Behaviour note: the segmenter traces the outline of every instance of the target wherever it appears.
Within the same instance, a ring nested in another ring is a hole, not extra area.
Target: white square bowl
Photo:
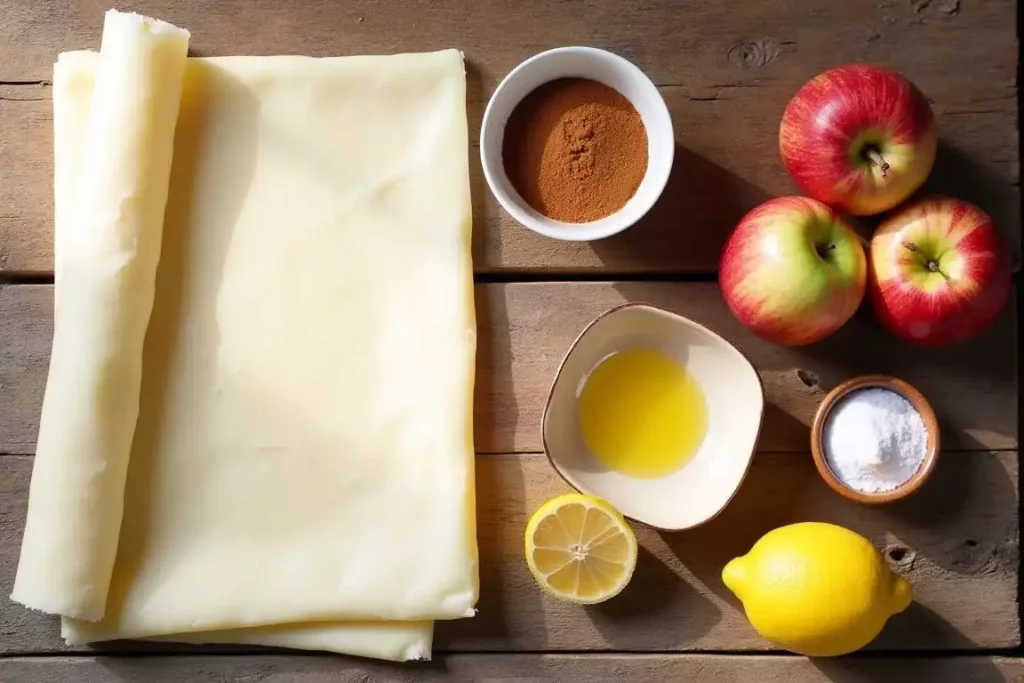
[[[543,418],[543,439],[548,457],[559,474],[575,489],[607,500],[629,518],[663,530],[681,530],[698,526],[719,514],[736,493],[747,472],[754,453],[764,411],[764,394],[760,377],[747,358],[727,340],[703,326],[680,315],[647,304],[627,304],[603,313],[581,333],[563,360],[551,388]],[[659,351],[677,359],[700,385],[708,408],[708,428],[703,442],[693,459],[674,473],[658,478],[634,478],[608,469],[593,456],[583,442],[579,426],[578,400],[589,374],[603,360],[614,353],[634,347]]]

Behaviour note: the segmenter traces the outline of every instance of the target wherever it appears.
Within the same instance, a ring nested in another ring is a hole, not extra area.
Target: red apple
[[[854,215],[875,214],[892,208],[907,198],[924,182],[933,166],[937,145],[933,114],[927,99],[912,83],[893,71],[876,66],[853,64],[822,73],[804,85],[786,106],[780,128],[780,150],[782,159],[790,174],[809,196]]]
[[[785,345],[800,345],[815,342],[834,332],[850,318],[861,303],[865,288],[867,261],[860,238],[839,214],[821,202],[805,197],[783,197],[770,200],[756,207],[741,220],[729,238],[721,258],[719,280],[727,305],[736,317],[759,336]]]
[[[977,334],[995,320],[1007,302],[1011,287],[1011,265],[1009,256],[990,217],[974,205],[962,200],[946,198],[929,198],[907,206],[883,222],[871,240],[870,249],[871,273],[870,280],[871,302],[876,315],[885,328],[900,338],[923,345],[938,346],[953,343]]]

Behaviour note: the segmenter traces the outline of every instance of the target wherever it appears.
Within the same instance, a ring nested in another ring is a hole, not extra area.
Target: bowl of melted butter
[[[605,312],[586,327],[567,352],[553,381],[543,418],[543,439],[548,457],[559,474],[576,490],[606,499],[629,518],[663,530],[682,530],[697,526],[716,516],[730,501],[742,483],[752,459],[763,416],[764,396],[760,378],[748,359],[728,341],[702,325],[670,311],[646,304],[626,304]]]

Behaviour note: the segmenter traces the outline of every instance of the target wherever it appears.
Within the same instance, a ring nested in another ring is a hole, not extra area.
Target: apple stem
[[[887,172],[890,167],[878,150],[868,146],[864,151],[865,156],[880,169],[883,178],[887,178]]]
[[[938,261],[931,258],[926,258],[925,263],[928,270],[933,273],[938,273],[942,275],[944,279],[949,280],[949,278],[945,273],[941,271]],[[912,252],[917,252],[918,250],[915,244],[908,242],[902,242],[902,246]]]

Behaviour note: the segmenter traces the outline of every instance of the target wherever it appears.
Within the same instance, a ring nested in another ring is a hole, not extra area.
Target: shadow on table
[[[907,649],[921,650],[923,645],[937,652],[950,649],[959,650],[977,649],[978,645],[934,611],[918,602],[912,602],[910,606],[903,612],[890,618],[882,632],[875,641],[876,645],[869,645],[867,649],[894,653]]]
[[[525,572],[525,564],[522,554],[522,532],[529,514],[522,467],[525,459],[517,456],[478,455],[476,464],[477,534],[479,553],[480,594],[474,618],[435,622],[434,652],[442,652],[509,649],[510,643],[524,649],[541,650],[548,645],[540,590],[517,590],[513,584],[524,582],[522,575],[509,569],[520,565]],[[512,593],[517,598],[514,602],[509,598]]]
[[[664,191],[651,210],[632,227],[624,232],[609,238],[590,243],[596,253],[604,263],[627,263],[640,270],[712,272],[716,270],[721,249],[735,225],[747,211],[770,197],[769,193],[696,153],[677,143],[671,172]]]
[[[794,454],[759,454],[754,457],[749,473],[733,499],[717,517],[692,530],[680,532],[662,532],[661,536],[682,564],[713,593],[740,611],[743,607],[721,580],[721,571],[730,560],[746,554],[763,535],[772,529],[795,522],[806,521],[807,495],[816,475],[810,462],[801,462],[801,456]]]
[[[983,453],[950,454],[931,482],[906,502],[880,507],[861,506],[842,499],[824,485],[806,453],[762,453],[756,455],[750,471],[735,497],[719,516],[691,531],[661,534],[669,548],[698,581],[739,612],[741,605],[721,581],[721,570],[731,559],[745,554],[764,533],[784,525],[808,521],[823,521],[849,528],[870,537],[885,554],[893,569],[929,586],[921,598],[930,603],[954,605],[958,598],[934,594],[935,587],[948,585],[947,592],[979,580],[993,592],[987,599],[983,589],[959,600],[991,599],[991,613],[981,606],[957,610],[957,628],[919,602],[893,620],[877,642],[886,650],[932,648],[970,648],[976,646],[956,629],[969,623],[975,612],[980,620],[990,616],[995,625],[976,632],[985,641],[1007,641],[1008,625],[1017,611],[1012,589],[1017,585],[1016,489],[1007,464],[1012,455]]]
[[[529,591],[527,600],[533,605],[508,604],[504,580],[510,574],[504,569],[514,562],[522,562],[521,538],[507,539],[502,536],[511,529],[521,532],[526,523],[507,519],[510,509],[526,516],[526,496],[523,471],[524,461],[521,457],[478,454],[476,464],[477,535],[479,548],[480,597],[475,618],[441,622],[436,625],[435,643],[438,650],[500,649],[517,640],[516,625],[510,624],[510,608],[517,614],[537,615],[543,613],[540,603],[539,591]],[[511,452],[519,414],[513,383],[511,366],[513,358],[508,332],[509,324],[503,289],[478,287],[475,298],[478,330],[491,329],[495,334],[478,334],[476,380],[474,390],[474,437],[477,444],[508,444]],[[546,634],[543,627],[530,631],[529,638],[539,638],[538,648],[546,642]],[[481,433],[483,425],[490,429],[491,433]]]
[[[917,350],[887,334],[874,319],[867,298],[857,315],[834,335],[800,350],[825,363],[842,357],[847,376],[872,372],[891,374],[902,377],[914,384],[931,400],[941,424],[967,424],[973,433],[988,434],[1015,443],[1017,438],[1016,414],[1004,409],[1006,404],[1018,401],[1016,383],[1014,303],[1012,298],[1002,317],[991,327],[972,339],[943,348]],[[935,166],[924,186],[915,194],[915,198],[940,194],[969,200],[992,215],[1015,260],[1019,262],[1020,230],[1019,203],[1015,187],[998,178],[962,152],[940,140]],[[987,447],[978,437],[960,430],[950,429],[944,433],[944,445],[950,448],[972,450]],[[963,392],[969,385],[981,399],[972,406],[947,398]],[[857,219],[867,237],[884,216]]]
[[[991,658],[984,656],[964,657],[960,656],[940,657],[909,657],[905,654],[895,653],[889,654],[859,653],[854,655],[827,659],[808,659],[831,683],[910,683],[938,681],[951,681],[977,683],[1003,683],[1009,679]]]
[[[474,439],[478,453],[512,452],[520,414],[512,373],[512,365],[515,360],[510,337],[510,327],[505,288],[476,285],[475,290],[477,341],[476,372],[474,391]]]
[[[995,323],[975,337],[943,348],[916,348],[888,334],[875,320],[866,300],[861,308],[847,324],[823,341],[794,350],[813,367],[821,368],[822,388],[827,391],[840,381],[857,375],[880,373],[900,377],[917,387],[929,400],[943,429],[943,446],[948,450],[975,450],[1016,444],[1017,430],[1016,411],[1013,407],[1017,402],[1014,316],[1012,303]],[[964,401],[964,395],[977,397],[976,401]]]
[[[951,146],[948,142],[940,140],[933,170],[926,182],[914,196],[944,195],[967,200],[976,205],[992,217],[1010,252],[1015,265],[1019,265],[1021,222],[1019,210],[1020,205],[1017,187],[996,176],[962,151]]]
[[[87,659],[69,660],[66,680],[109,680],[121,683],[161,683],[237,681],[246,683],[272,679],[312,681],[405,680],[412,676],[417,680],[441,680],[448,672],[448,663],[444,657],[425,662],[396,663],[329,654],[293,654],[255,655],[246,657],[224,656],[100,658],[94,661]],[[95,667],[105,670],[109,677],[89,671]]]
[[[474,439],[478,451],[491,452],[511,451],[519,415],[513,383],[511,366],[513,359],[510,338],[510,326],[503,288],[488,288],[477,284],[475,291],[477,346],[474,398]],[[481,173],[470,172],[473,223],[472,252],[477,263],[486,262],[488,230],[492,217],[488,215],[487,203],[483,199],[489,191]],[[480,66],[471,61],[466,61],[468,100],[483,101],[483,78]],[[490,250],[499,263],[501,255],[501,239],[497,235],[494,248]],[[469,162],[472,167],[480,167],[479,155],[476,149],[471,149]],[[473,117],[470,124],[479,126],[479,121]],[[507,448],[495,447],[505,443],[509,444]],[[485,425],[489,432],[482,431]]]
[[[756,449],[761,451],[761,444],[810,443],[810,425],[788,412],[782,407],[766,399],[761,430]],[[777,448],[767,446],[763,449],[779,452]]]
[[[923,186],[903,204],[927,197],[941,195],[966,200],[976,205],[991,216],[1010,253],[1016,270],[1020,263],[1021,221],[1019,213],[1018,186],[998,177],[966,154],[952,146],[947,141],[939,140],[934,168]],[[876,229],[888,217],[898,211],[897,207],[887,212],[872,216],[846,216],[850,222],[865,239],[869,240]]]
[[[476,267],[486,264],[489,258],[494,258],[494,263],[501,263],[501,243],[500,235],[489,236],[494,240],[494,247],[488,251],[487,244],[491,225],[497,223],[494,216],[488,215],[488,203],[484,200],[490,193],[482,171],[478,145],[471,145],[468,150],[470,171],[470,195],[472,206],[472,253]],[[480,65],[473,60],[465,59],[466,79],[467,118],[471,139],[478,139],[486,100],[483,71]]]
[[[940,681],[969,681],[973,683],[1005,683],[1008,679],[990,658],[980,657],[971,658],[968,663],[961,659],[888,657],[848,657],[825,660],[811,660],[812,664],[832,683],[902,683]],[[950,669],[964,668],[964,678],[959,678]]]
[[[967,575],[1003,572],[1015,573],[1019,559],[1016,515],[1010,511],[1018,510],[1018,484],[1013,473],[1005,467],[1004,459],[1015,459],[1012,454],[978,453],[947,453],[942,456],[930,480],[911,498],[886,506],[885,512],[914,526],[946,537],[936,554],[928,558],[945,570]],[[970,536],[963,533],[964,517],[987,519],[988,523],[974,522],[976,532]]]
[[[692,584],[647,547],[655,545],[658,540],[656,531],[637,526],[641,546],[634,576],[622,593],[610,601],[588,608],[590,619],[612,649],[634,650],[639,646],[646,650],[673,650],[702,638],[721,620],[721,611],[712,601],[700,594]]]

